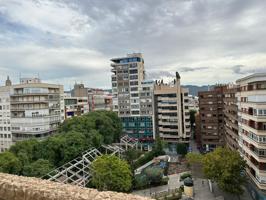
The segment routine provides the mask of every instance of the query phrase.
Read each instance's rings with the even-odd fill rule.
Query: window
[[[138,97],[138,93],[134,93],[130,95],[132,96],[130,97]]]

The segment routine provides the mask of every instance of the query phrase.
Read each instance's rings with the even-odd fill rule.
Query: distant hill
[[[189,90],[189,94],[193,95],[194,96],[198,96],[198,92],[203,91],[208,91],[208,87],[210,89],[214,86],[209,85],[211,86],[205,85],[201,86],[191,85],[182,85],[182,87],[190,89]]]

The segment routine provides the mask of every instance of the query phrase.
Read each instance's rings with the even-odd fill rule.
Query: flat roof
[[[236,82],[239,82],[247,80],[253,78],[261,77],[265,77],[266,79],[266,73],[255,73],[250,75],[236,80]]]

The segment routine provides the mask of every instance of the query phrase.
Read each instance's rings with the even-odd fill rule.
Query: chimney
[[[176,78],[179,79],[181,78],[178,72],[176,72]]]
[[[5,83],[5,86],[11,86],[12,84],[11,79],[10,81],[9,76],[7,76],[7,79]]]

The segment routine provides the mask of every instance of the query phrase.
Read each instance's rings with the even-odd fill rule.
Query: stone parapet
[[[149,200],[149,198],[146,198],[129,194],[105,191],[104,192],[100,192],[95,189],[83,188],[76,186],[65,184],[53,182],[36,178],[32,178],[7,174],[0,173],[0,199],[3,200],[103,200]]]

